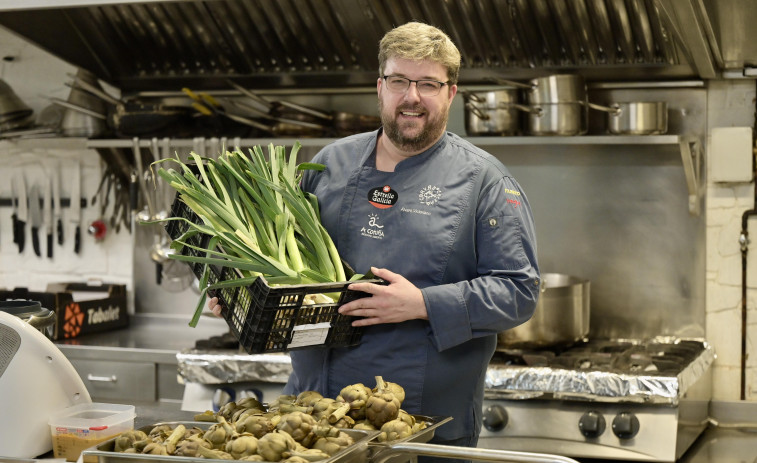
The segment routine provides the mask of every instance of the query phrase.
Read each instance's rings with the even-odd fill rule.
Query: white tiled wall
[[[724,400],[739,400],[741,392],[742,257],[739,239],[743,212],[755,208],[755,182],[727,183],[716,183],[708,181],[706,187],[707,258],[706,263],[706,331],[708,341],[714,346],[717,356],[714,368],[714,398]],[[708,94],[708,127],[752,127],[754,122],[755,100],[755,82],[751,80],[741,81],[711,82]],[[757,401],[757,364],[754,358],[755,351],[753,341],[757,332],[757,312],[754,308],[757,298],[757,215],[748,223],[748,230],[751,241],[747,254],[747,309],[747,355],[752,354],[752,359],[747,362],[747,381],[745,391],[746,400]],[[721,153],[710,151],[707,156],[709,169],[721,158]]]

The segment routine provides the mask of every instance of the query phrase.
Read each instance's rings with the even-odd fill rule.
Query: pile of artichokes
[[[385,381],[378,375],[373,389],[359,383],[345,387],[335,399],[327,398],[315,391],[305,391],[296,396],[281,395],[267,407],[254,398],[245,398],[237,402],[230,402],[221,407],[218,412],[207,411],[194,416],[195,420],[214,423],[206,430],[179,424],[174,427],[167,424],[157,425],[147,433],[138,429],[122,433],[114,441],[114,452],[167,455],[250,461],[305,463],[326,459],[354,444],[353,437],[341,430],[345,428],[380,431],[377,441],[384,442],[405,438],[427,427],[427,422],[418,420],[400,408],[405,394],[401,385]]]

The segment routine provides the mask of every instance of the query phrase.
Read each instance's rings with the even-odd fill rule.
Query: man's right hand
[[[215,316],[220,317],[221,317],[221,313],[222,307],[218,302],[218,298],[216,297],[212,297],[208,302],[208,307]]]

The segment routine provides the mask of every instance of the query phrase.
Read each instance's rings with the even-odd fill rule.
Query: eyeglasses
[[[381,76],[386,82],[388,89],[396,93],[405,93],[409,88],[411,83],[415,83],[418,91],[421,96],[429,97],[438,95],[442,87],[448,84],[448,82],[442,82],[434,80],[423,79],[419,80],[414,80],[399,76],[389,75]]]

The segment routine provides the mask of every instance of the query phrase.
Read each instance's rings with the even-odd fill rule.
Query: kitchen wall
[[[689,334],[707,336],[718,356],[714,369],[714,398],[731,401],[739,399],[741,310],[741,256],[738,239],[742,212],[754,207],[754,183],[704,183],[704,208],[700,217],[689,215],[686,185],[678,149],[674,147],[629,150],[621,147],[538,147],[527,150],[486,146],[506,163],[523,183],[536,206],[540,237],[540,257],[546,270],[573,273],[584,270],[598,279],[595,301],[609,303],[615,293],[629,307],[638,297],[645,301],[648,294],[665,294],[671,286],[675,304],[661,309],[687,312],[683,320],[691,323]],[[141,228],[134,237],[123,230],[98,243],[86,236],[81,256],[70,251],[70,241],[57,251],[52,261],[34,256],[29,249],[19,256],[11,241],[10,208],[0,208],[0,288],[24,285],[42,288],[49,281],[96,278],[127,282],[138,295],[136,312],[190,313],[198,297],[191,288],[176,292],[162,291],[149,283],[154,279],[154,266],[146,254],[152,239],[151,230]],[[48,106],[47,96],[67,98],[66,73],[75,71],[70,66],[0,29],[0,76],[38,113]],[[58,170],[50,164],[59,163],[63,189],[69,191],[71,160],[80,158],[85,169],[84,196],[90,198],[97,186],[101,166],[96,152],[87,150],[71,152],[54,146],[21,150],[12,142],[0,142],[0,198],[10,196],[9,179],[24,167],[29,179]],[[707,127],[754,126],[755,85],[753,80],[716,81],[697,91],[698,107],[703,109]],[[757,256],[750,251],[748,262],[749,352],[755,351],[751,341],[757,334]],[[626,269],[637,282],[646,274],[655,276],[648,287],[629,287],[613,270],[623,265],[622,259],[648,259],[654,268],[637,267]],[[747,400],[757,400],[757,361],[749,359]],[[462,110],[457,101],[449,129],[464,135]],[[637,306],[636,319],[648,325],[658,322],[645,307]],[[597,182],[614,187],[611,195],[585,185]],[[722,159],[722,153],[709,152],[706,158],[708,167]],[[84,223],[98,217],[96,208],[86,207]],[[613,278],[603,282],[602,257]],[[580,195],[571,203],[561,185]],[[601,326],[612,321],[595,315],[593,321]],[[750,222],[750,236],[757,236],[755,220]],[[657,243],[652,249],[643,247],[647,238]],[[708,146],[709,130],[704,130],[704,147]],[[643,226],[633,221],[634,216],[645,219]],[[695,310],[679,305],[688,300]],[[641,247],[645,254],[638,256],[634,246]],[[643,195],[645,188],[659,195]],[[604,247],[591,246],[599,240]],[[593,210],[591,217],[581,215]]]

